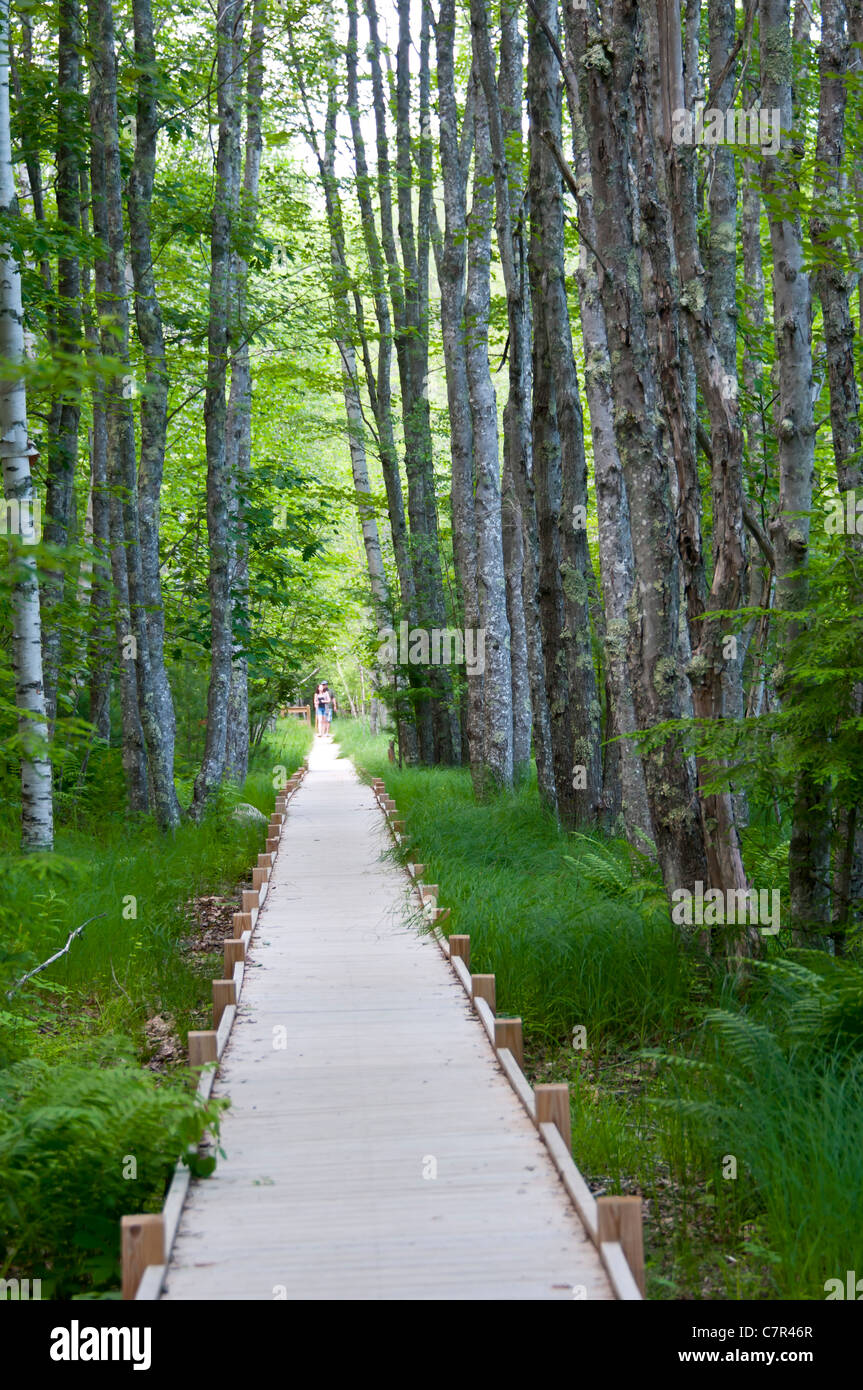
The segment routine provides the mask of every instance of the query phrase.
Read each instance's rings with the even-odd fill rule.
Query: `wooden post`
[[[432,920],[434,924],[439,925],[446,921],[450,916],[451,912],[450,908],[441,909],[439,908],[434,908],[432,915]]]
[[[523,1072],[524,1066],[522,1031],[522,1021],[520,1017],[514,1018],[495,1018],[495,1048],[507,1048],[513,1055]]]
[[[266,843],[267,851],[274,856],[277,851],[280,843],[277,835],[270,835],[268,832],[268,837]]]
[[[405,822],[402,820],[394,820],[392,823],[392,829],[397,834],[403,834],[405,829]]]
[[[472,997],[484,999],[493,1014],[496,1012],[496,990],[494,974],[477,974],[472,976]],[[454,938],[450,938],[451,943]]]
[[[188,1035],[189,1065],[191,1069],[196,1069],[218,1060],[217,1051],[217,1034],[215,1030],[205,1030],[201,1031],[190,1031]]]
[[[224,1009],[229,1005],[236,1005],[236,993],[233,979],[213,980],[213,1016],[214,1028],[218,1029]]]
[[[464,935],[454,934],[449,937],[450,953],[451,957],[457,956],[462,958],[466,967],[469,968],[470,960],[470,939],[469,935]]]
[[[239,912],[233,914],[233,937],[240,938],[245,931],[251,931],[252,925],[250,912]]]
[[[537,1125],[548,1121],[555,1124],[567,1148],[571,1153],[571,1117],[569,1087],[568,1083],[542,1083],[534,1086]]]
[[[639,1195],[627,1196],[601,1196],[596,1198],[598,1222],[597,1240],[599,1244],[606,1242],[619,1242],[641,1294],[645,1296],[645,1276],[642,1215],[642,1200]]]
[[[267,852],[268,853],[259,854],[257,858],[257,867],[270,869],[272,866],[273,857],[271,853]]]
[[[164,1222],[162,1214],[142,1214],[121,1217],[122,1282],[122,1300],[133,1301],[146,1268],[151,1265],[165,1264],[165,1245]]]
[[[413,867],[414,875],[415,879],[421,879],[424,873],[426,866],[425,864],[415,864]]]
[[[224,942],[224,972],[225,978],[232,978],[235,965],[245,960],[245,945],[241,939],[226,938]]]
[[[260,905],[259,900],[259,893],[257,887],[252,890],[242,890],[242,911],[245,913],[251,913],[254,909],[258,909]]]
[[[253,889],[259,889],[268,881],[270,872],[268,868],[253,867],[252,872],[252,879]]]

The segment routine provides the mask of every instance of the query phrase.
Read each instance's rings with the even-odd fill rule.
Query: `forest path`
[[[380,856],[391,842],[375,798],[332,744],[316,741],[306,778],[290,803],[271,884],[254,936],[240,1006],[212,1094],[231,1098],[220,1133],[224,1153],[212,1178],[191,1183],[162,1293],[168,1299],[570,1299],[581,1284],[588,1299],[614,1297],[599,1255],[569,1201],[543,1142],[506,1079],[464,992],[432,940],[419,934],[404,872]]]

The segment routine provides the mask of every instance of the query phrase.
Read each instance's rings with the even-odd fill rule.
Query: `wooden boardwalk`
[[[502,1072],[482,1026],[434,942],[418,933],[405,872],[381,858],[390,837],[373,795],[330,744],[315,743],[306,778],[289,808],[271,885],[255,931],[241,1002],[212,1094],[231,1098],[221,1131],[222,1157],[214,1177],[190,1185],[161,1297],[206,1300],[594,1299],[614,1296],[601,1259],[570,1202],[546,1148]]]

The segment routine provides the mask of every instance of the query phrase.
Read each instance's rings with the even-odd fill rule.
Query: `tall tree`
[[[639,730],[646,730],[681,715],[683,706],[679,613],[679,567],[667,456],[662,436],[659,389],[651,356],[635,232],[628,170],[633,162],[634,86],[639,80],[637,39],[638,7],[626,0],[615,11],[615,40],[603,29],[601,35],[588,34],[584,13],[573,13],[570,37],[588,135],[596,232],[604,267],[601,288],[611,366],[615,434],[629,502],[636,582],[629,612],[628,655]],[[707,868],[692,766],[674,739],[669,739],[643,756],[645,779],[653,831],[667,891],[706,881]],[[603,62],[586,63],[588,40],[603,43]]]
[[[161,590],[159,554],[160,501],[166,450],[168,381],[161,307],[155,282],[150,224],[150,210],[154,185],[159,118],[157,96],[158,77],[150,0],[133,0],[133,17],[136,61],[139,69],[134,160],[128,186],[129,237],[136,325],[145,363],[146,389],[142,394],[140,413],[140,459],[138,478],[141,601],[144,606],[153,719],[158,728],[159,758],[164,767],[161,818],[166,825],[175,826],[180,820],[180,808],[173,782],[174,752],[176,725],[173,699],[165,665],[164,646],[164,609]]]
[[[57,432],[49,439],[45,540],[60,549],[68,543],[74,506],[74,483],[78,452],[78,434],[81,411],[80,386],[73,366],[80,351],[81,321],[79,257],[74,245],[80,226],[79,146],[80,55],[81,43],[79,0],[60,0],[58,34],[56,185],[57,217],[70,244],[58,253],[57,298],[57,354],[68,363],[70,379],[51,413]],[[56,714],[62,627],[61,619],[64,579],[62,570],[48,572],[43,592],[44,626],[43,636],[46,708],[49,724],[53,725]]]
[[[472,50],[482,84],[488,114],[495,184],[497,241],[506,289],[508,333],[509,392],[504,418],[503,516],[508,588],[521,580],[526,669],[531,701],[533,745],[540,794],[548,808],[557,810],[557,795],[546,684],[539,599],[539,539],[534,472],[532,422],[531,308],[528,270],[522,128],[523,50],[516,11],[510,4],[501,10],[501,71],[498,89],[484,0],[471,0]],[[514,648],[514,765],[523,754],[524,722],[521,653]],[[520,513],[522,545],[512,533],[514,501]],[[511,630],[520,638],[517,606],[509,602]]]
[[[792,53],[789,0],[759,0],[762,108],[780,111],[781,145],[778,153],[763,158],[763,191],[769,219],[773,269],[773,313],[779,389],[778,424],[779,504],[770,528],[776,556],[776,606],[784,621],[782,635],[787,649],[802,629],[809,588],[808,568],[814,463],[814,433],[809,278],[805,265],[796,166],[793,154]],[[797,780],[789,858],[792,926],[799,940],[810,940],[825,928],[829,911],[829,816],[827,810],[827,790],[812,768],[803,768]],[[775,675],[777,689],[786,702],[794,699],[793,672],[780,668]]]
[[[23,550],[15,556],[16,575],[12,591],[13,629],[13,664],[21,765],[22,809],[22,847],[29,851],[53,849],[52,771],[47,748],[47,725],[43,681],[39,590],[35,557]],[[35,493],[30,470],[31,449],[28,436],[26,395],[23,372],[24,354],[24,328],[20,266],[9,244],[0,246],[0,356],[9,366],[0,385],[0,436],[6,516],[17,516],[19,538],[23,546],[33,546],[37,540],[34,510]],[[9,0],[0,0],[0,210],[7,219],[16,215],[17,203],[14,182],[10,125],[9,30]]]
[[[465,628],[480,628],[478,583],[472,412],[469,393],[465,328],[465,283],[467,259],[467,188],[474,130],[472,112],[476,84],[470,82],[462,127],[460,132],[456,91],[454,52],[456,13],[455,0],[442,0],[436,30],[439,112],[439,130],[444,226],[436,241],[442,337],[448,401],[452,471],[451,493],[454,559]],[[468,680],[465,722],[468,756],[474,787],[479,795],[482,789],[483,692],[481,679]]]
[[[466,339],[466,372],[471,411],[475,486],[474,508],[477,542],[477,583],[480,626],[484,634],[484,671],[468,675],[468,681],[482,680],[483,698],[482,791],[513,785],[513,702],[509,623],[507,614],[499,478],[499,445],[497,408],[488,355],[491,237],[494,194],[489,129],[484,95],[478,91],[474,103],[475,126],[473,199],[468,224],[468,263],[464,311]]]
[[[231,240],[232,215],[236,205],[236,149],[239,139],[240,110],[235,80],[239,27],[242,23],[242,0],[218,0],[216,19],[216,96],[218,116],[218,137],[211,233],[207,382],[204,408],[207,462],[207,526],[209,546],[208,588],[210,604],[211,651],[205,750],[195,785],[191,813],[198,817],[224,778],[227,760],[227,732],[233,644],[231,573],[230,497],[235,481],[230,475],[226,433],[227,417],[226,383],[229,355]]]
[[[248,772],[249,734],[248,645],[251,635],[249,603],[249,536],[247,518],[247,495],[251,472],[252,434],[251,331],[248,316],[248,262],[242,251],[234,253],[233,275],[237,344],[232,358],[227,423],[228,466],[236,482],[232,492],[234,507],[233,579],[234,651],[232,660],[227,741],[227,773],[232,780],[242,785]],[[246,91],[246,128],[239,212],[239,224],[243,242],[248,244],[256,226],[262,150],[262,115],[267,19],[266,0],[254,0],[247,54]],[[237,64],[236,82],[242,68]]]
[[[101,469],[104,444],[104,496],[106,504],[122,730],[122,758],[130,812],[146,812],[150,805],[146,751],[141,718],[132,626],[123,495],[129,480],[129,458],[134,473],[134,437],[130,410],[122,392],[130,373],[116,370],[113,382],[107,380],[99,394],[98,417],[94,412],[94,465]],[[109,4],[88,0],[90,150],[90,182],[93,230],[100,243],[94,266],[95,307],[101,355],[115,363],[122,353],[122,327],[119,346],[117,315],[121,318],[125,309],[125,278],[117,261],[123,252],[122,214],[118,224],[116,199],[121,195],[113,38],[113,15]],[[112,190],[114,195],[113,246],[108,171],[108,144],[112,144]]]
[[[561,135],[561,88],[557,54],[537,19],[541,19],[557,41],[557,0],[540,0],[529,21],[528,100],[530,115],[530,194],[531,216],[530,267],[533,314],[534,441],[541,562],[541,608],[558,806],[565,823],[584,826],[597,823],[602,799],[602,765],[600,745],[600,713],[591,648],[587,531],[587,479],[579,389],[575,365],[565,283],[562,176],[546,135],[559,147]]]

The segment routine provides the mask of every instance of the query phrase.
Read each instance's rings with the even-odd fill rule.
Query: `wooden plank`
[[[451,962],[456,973],[469,999],[472,993],[471,980],[470,973],[465,964],[463,958],[456,956],[451,956]],[[451,945],[453,938],[450,938]]]
[[[247,931],[251,931],[251,914],[247,912],[233,913],[232,923],[234,937],[239,939]]]
[[[257,889],[251,890],[244,889],[242,892],[242,911],[246,913],[258,908],[260,905],[260,896]]]
[[[618,1242],[642,1297],[645,1292],[645,1275],[643,1237],[642,1200],[640,1196],[609,1195],[597,1198],[598,1230],[598,1241],[601,1245],[606,1242]]]
[[[547,1146],[553,1162],[558,1171],[569,1196],[579,1214],[591,1239],[596,1243],[598,1238],[598,1225],[597,1202],[574,1161],[570,1150],[565,1144],[556,1125],[544,1122],[539,1127],[541,1135]]]
[[[231,977],[213,981],[212,991],[213,997],[213,1018],[214,1026],[217,1031],[225,1009],[230,1005],[236,1005],[236,995],[234,981]]]
[[[124,1301],[134,1300],[142,1277],[147,1266],[164,1264],[165,1259],[164,1218],[160,1213],[123,1216],[121,1222],[122,1296]]]
[[[572,1147],[571,1132],[571,1116],[569,1086],[565,1083],[543,1083],[534,1085],[534,1092],[536,1104],[536,1116],[538,1125],[548,1122],[556,1126],[566,1147],[570,1152]]]
[[[220,1060],[221,1059],[229,1038],[237,1010],[235,1004],[229,1004],[223,1010],[217,1031],[217,1047]],[[233,980],[227,983],[233,984]]]
[[[169,1258],[180,1222],[191,1178],[191,1171],[187,1165],[181,1162],[176,1166],[163,1208],[165,1251],[165,1259]]]
[[[530,1117],[535,1121],[536,1117],[535,1101],[532,1089],[512,1052],[507,1048],[496,1045],[498,1060],[504,1071],[513,1089]]]
[[[148,1265],[141,1279],[135,1297],[136,1301],[156,1301],[160,1298],[168,1266],[164,1264]]]
[[[459,957],[463,960],[466,967],[469,968],[470,960],[470,939],[469,935],[459,934],[451,934],[449,937],[450,951],[451,957]]]
[[[624,1301],[640,1301],[643,1296],[632,1274],[621,1246],[616,1242],[603,1242],[599,1247],[600,1256],[607,1272],[617,1299]]]
[[[480,996],[474,995],[474,1004],[476,1011],[482,1022],[491,1043],[494,1045],[495,1038],[494,1025],[494,1017],[485,999]],[[474,975],[473,979],[474,981],[478,978]]]
[[[215,1030],[204,1030],[200,1031],[189,1031],[188,1036],[189,1066],[193,1069],[199,1069],[209,1064],[217,1062],[217,1035]]]
[[[472,979],[472,996],[474,1001],[483,1000],[491,1014],[495,1014],[496,1004],[495,974],[473,974]]]
[[[506,1048],[512,1053],[519,1067],[523,1070],[524,1062],[522,1032],[522,1021],[520,1017],[513,1018],[496,1018],[495,1023],[495,1040],[497,1048]]]
[[[224,941],[224,978],[231,978],[235,965],[245,959],[245,948],[242,938],[237,939],[229,938]]]

